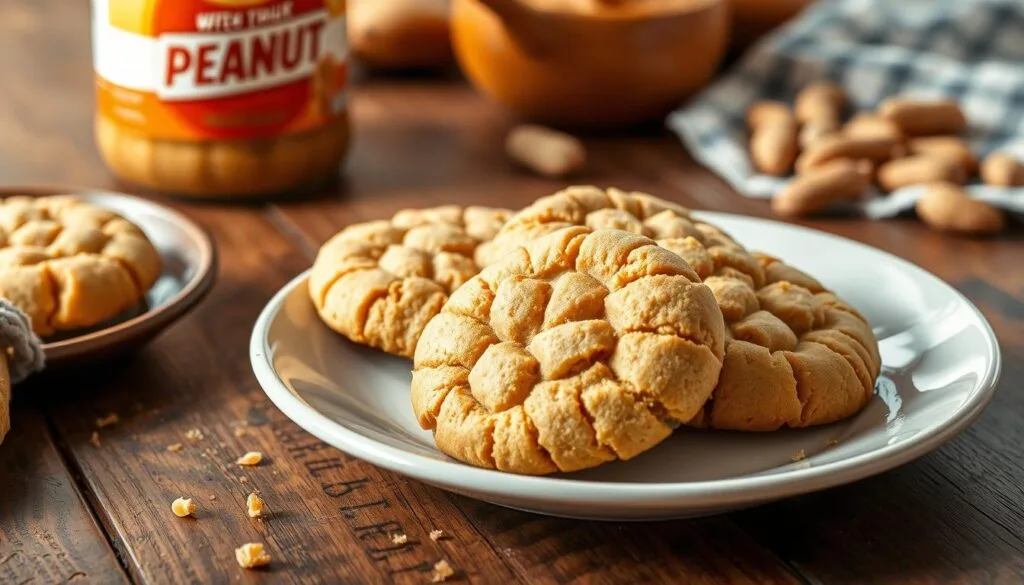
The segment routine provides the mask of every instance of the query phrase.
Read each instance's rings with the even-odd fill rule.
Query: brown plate
[[[104,357],[119,351],[136,348],[147,342],[194,307],[210,290],[215,280],[217,259],[213,240],[207,232],[182,214],[161,205],[137,197],[101,190],[0,187],[0,197],[4,198],[16,195],[42,196],[61,194],[76,195],[97,206],[109,209],[121,215],[141,228],[152,242],[162,259],[164,272],[138,305],[103,323],[89,328],[64,332],[42,339],[48,367]]]

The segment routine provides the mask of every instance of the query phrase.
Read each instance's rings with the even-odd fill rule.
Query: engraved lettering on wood
[[[349,457],[295,427],[290,421],[280,419],[280,415],[271,410],[271,429],[293,459],[300,461],[307,475],[319,484],[324,495],[338,502],[340,516],[366,556],[390,577],[431,572],[435,561],[443,555],[432,546],[424,547],[422,539],[410,538],[402,544],[395,544],[392,536],[409,532],[397,515],[408,518],[409,512],[403,508],[394,509],[388,496],[390,488],[372,481],[360,468],[367,465]]]
[[[38,582],[57,583],[72,579],[75,574],[81,574],[68,560],[59,543],[55,542],[53,536],[48,533],[36,533],[27,545],[15,533],[1,532],[3,541],[0,545],[0,583],[20,583],[25,581],[27,576],[34,576]],[[48,551],[39,554],[40,549]]]

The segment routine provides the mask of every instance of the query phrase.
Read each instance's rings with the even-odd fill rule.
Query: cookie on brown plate
[[[34,331],[41,336],[93,326],[113,317],[137,304],[158,278],[162,269],[160,256],[146,236],[137,226],[115,213],[73,196],[24,197],[15,196],[0,201],[0,296],[9,300],[30,317]]]

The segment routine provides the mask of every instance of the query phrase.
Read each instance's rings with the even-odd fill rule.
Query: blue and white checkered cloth
[[[756,173],[747,155],[746,109],[757,100],[772,99],[792,103],[798,91],[813,81],[828,79],[838,82],[847,92],[853,110],[873,110],[884,97],[898,95],[925,98],[950,98],[959,101],[970,123],[967,140],[979,159],[995,151],[1004,151],[1024,160],[1024,0],[819,0],[797,18],[756,45],[737,66],[667,119],[668,127],[678,133],[693,156],[745,195],[768,199],[789,180]],[[871,198],[861,205],[868,217],[889,217],[912,207],[922,187],[907,187],[884,197]],[[1014,212],[1024,213],[1024,188],[1004,189],[984,186],[975,181],[967,187],[972,195]]]

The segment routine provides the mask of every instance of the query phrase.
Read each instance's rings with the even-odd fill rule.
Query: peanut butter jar
[[[335,177],[348,148],[346,0],[93,0],[93,50],[96,90],[95,134],[100,155],[119,178],[146,188],[177,195],[213,198],[256,197],[306,191]]]

